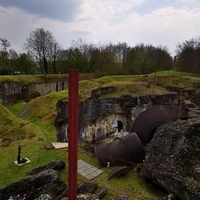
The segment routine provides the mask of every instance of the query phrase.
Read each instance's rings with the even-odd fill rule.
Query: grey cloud
[[[0,14],[3,14],[7,12],[3,9],[0,9]]]
[[[0,5],[7,8],[12,7],[16,7],[25,10],[26,12],[40,16],[63,21],[69,21],[73,20],[73,19],[79,11],[79,10],[82,0],[34,0],[0,0]]]

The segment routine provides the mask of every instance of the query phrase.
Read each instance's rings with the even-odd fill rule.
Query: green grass
[[[44,82],[44,80],[43,76],[39,75],[12,75],[14,76],[8,75],[0,75],[0,83],[9,82],[18,82],[22,84],[26,84],[36,82]]]
[[[2,142],[0,142],[0,153],[1,157],[0,168],[0,188],[4,187],[16,181],[25,177],[26,173],[35,167],[41,166],[55,160],[62,160],[68,163],[68,153],[67,149],[53,150],[49,150],[45,149],[45,145],[50,142],[56,141],[56,130],[53,123],[57,114],[56,104],[59,99],[68,97],[68,91],[52,93],[37,98],[25,103],[21,102],[11,106],[4,106],[0,104],[0,138],[4,135],[12,139],[12,141],[8,147],[4,147]],[[105,98],[121,96],[123,94],[129,94],[134,96],[152,94],[154,76],[152,74],[148,76],[132,76],[110,76],[102,77],[97,79],[85,80],[80,81],[79,88],[79,97],[80,101],[83,101],[91,96],[91,90],[103,87],[112,86],[116,87],[116,92],[100,97]],[[143,178],[134,172],[130,171],[125,178],[107,180],[107,177],[113,168],[101,168],[104,173],[93,180],[91,180],[97,183],[100,189],[107,189],[108,193],[104,199],[111,199],[121,194],[127,195],[137,199],[138,200],[159,200],[163,199],[163,192],[159,190],[151,184],[147,183]],[[187,74],[184,75],[180,73],[178,74],[166,74],[169,72],[158,72],[155,81],[161,85],[155,85],[155,93],[161,93],[165,92],[165,86],[175,86],[193,89],[195,84],[200,83],[198,76],[192,77]],[[21,157],[28,157],[32,162],[21,167],[17,167],[13,162],[17,159],[18,144],[22,145]],[[80,143],[79,148],[79,158],[97,167],[99,167],[96,159],[88,155]],[[27,107],[30,109],[30,116],[24,117],[19,117],[18,114]],[[64,170],[59,172],[63,180],[67,183],[67,168]],[[83,177],[78,174],[78,181],[88,181]],[[39,141],[38,138],[43,138],[43,141]]]
[[[166,76],[172,75],[177,76],[183,76],[188,77],[186,76],[191,77],[196,77],[200,78],[200,75],[198,74],[184,72],[180,72],[171,70],[169,71],[160,71],[156,72],[157,75]],[[150,74],[152,75],[155,73]]]
[[[58,150],[56,151],[52,150],[48,150],[44,149],[45,143],[38,141],[36,138],[31,140],[30,139],[20,140],[13,142],[8,146],[10,147],[1,147],[0,150],[1,157],[1,161],[0,168],[1,166],[0,177],[1,175],[0,187],[3,187],[12,183],[24,177],[26,173],[35,167],[37,167],[48,163],[49,162],[60,159],[62,160],[66,160],[67,154],[62,150]],[[13,162],[13,161],[17,160],[18,145],[20,144],[22,146],[21,155],[23,157],[27,157],[32,161],[26,165],[19,167],[16,166]]]

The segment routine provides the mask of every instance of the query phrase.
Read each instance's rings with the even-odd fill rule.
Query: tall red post
[[[69,75],[68,82],[68,199],[71,200],[76,200],[77,198],[77,169],[78,149],[78,101],[79,81],[79,71],[74,69],[72,69],[68,71],[68,77]]]

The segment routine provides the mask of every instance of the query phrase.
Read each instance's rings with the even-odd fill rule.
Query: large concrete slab
[[[54,142],[52,142],[52,145],[57,149],[64,148],[68,148],[68,143]]]

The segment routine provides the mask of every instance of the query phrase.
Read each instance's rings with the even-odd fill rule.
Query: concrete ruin
[[[161,95],[157,95],[141,96],[136,97],[129,95],[124,95],[120,97],[116,98],[103,99],[95,98],[90,98],[83,102],[79,102],[79,141],[91,141],[98,138],[101,139],[105,139],[107,135],[118,137],[122,137],[126,135],[131,132],[131,128],[133,123],[140,113],[153,106],[158,105],[178,105],[179,99],[178,94],[173,92]],[[67,99],[60,99],[57,103],[56,107],[58,111],[54,124],[56,128],[57,134],[57,142],[67,142],[68,113],[68,103]]]
[[[24,95],[22,94],[33,93],[37,93],[37,96],[42,96],[47,94],[51,92],[56,92],[65,90],[68,88],[68,84],[67,80],[65,81],[48,82],[40,83],[22,84],[21,84],[17,82],[6,82],[0,85],[0,98],[3,99],[3,103],[6,104],[11,104],[16,102],[12,102],[13,99],[17,99],[14,97],[18,96],[19,97]]]

